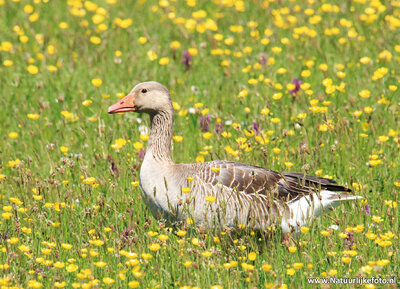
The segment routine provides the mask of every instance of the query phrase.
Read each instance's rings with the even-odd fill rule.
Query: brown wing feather
[[[239,163],[224,161],[213,161],[204,163],[198,164],[197,172],[201,172],[201,177],[205,182],[215,185],[219,183],[229,188],[248,194],[258,194],[286,201],[321,190],[340,191],[351,192],[351,190],[342,186],[336,184],[336,182],[330,179],[309,176],[299,173],[286,172],[282,173],[265,169],[261,167],[253,166]]]

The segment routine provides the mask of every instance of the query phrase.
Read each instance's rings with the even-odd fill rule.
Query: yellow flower
[[[212,254],[212,252],[208,251],[204,251],[206,252],[202,252],[201,255],[204,257],[210,257]]]
[[[191,241],[191,243],[195,246],[199,246],[200,244],[199,239],[197,238],[193,238]]]
[[[102,80],[98,78],[95,78],[91,80],[92,85],[96,87],[98,87],[102,85]]]
[[[293,265],[293,269],[294,268],[297,270],[301,270],[299,269],[303,268],[303,263],[294,263]]]
[[[294,253],[297,251],[297,247],[293,246],[289,246],[291,247],[288,247],[289,252]]]
[[[100,240],[89,240],[89,243],[94,245],[97,246],[102,246],[104,243],[104,241]]]
[[[103,282],[106,284],[111,284],[115,282],[114,279],[108,277],[104,277],[106,278],[103,278]]]
[[[385,205],[386,205],[393,209],[395,209],[397,206],[397,202],[395,201],[390,200],[388,201],[386,200],[384,201]]]
[[[279,148],[275,148],[277,147],[273,148],[272,150],[275,154],[279,154],[281,151],[281,149]]]
[[[327,124],[323,124],[319,126],[319,131],[324,132],[328,131],[329,126]]]
[[[144,253],[141,255],[143,259],[148,260],[153,258],[154,257],[150,254],[148,253]]]
[[[54,283],[54,286],[57,288],[64,288],[66,286],[66,282],[65,281],[61,282],[58,282],[58,281]]]
[[[139,142],[135,142],[133,145],[136,151],[137,150],[138,151],[143,148],[143,143]]]
[[[138,281],[130,281],[128,284],[129,287],[132,288],[138,288],[140,284]]]
[[[65,263],[63,262],[58,261],[54,263],[54,267],[59,268],[59,269],[64,267],[65,265]]]
[[[15,63],[11,60],[7,59],[3,61],[3,65],[7,67],[9,67],[13,65]]]
[[[272,268],[272,265],[265,263],[262,267],[265,272],[269,272]]]
[[[16,132],[11,132],[10,131],[9,136],[11,139],[16,139],[18,137],[18,133]]]
[[[39,71],[38,67],[34,65],[29,65],[27,68],[27,70],[29,73],[34,75],[38,73]]]
[[[173,136],[173,140],[178,143],[182,142],[183,141],[183,137],[181,136]]]
[[[203,138],[207,139],[207,140],[211,138],[212,137],[212,133],[210,132],[205,132],[207,133],[203,133]]]
[[[158,251],[160,249],[160,245],[156,243],[152,243],[154,244],[151,244],[147,247],[152,251]]]
[[[27,117],[31,119],[35,120],[39,118],[39,114],[33,114],[29,113],[28,115],[27,113]]]
[[[160,59],[159,62],[160,65],[167,65],[169,62],[169,58],[168,57],[164,57]]]
[[[83,106],[87,107],[91,105],[92,104],[92,100],[84,100],[82,103]]]
[[[331,234],[329,233],[331,232],[324,230],[320,232],[322,236],[328,236]]]
[[[270,109],[268,108],[264,108],[261,110],[261,114],[266,115],[270,112]]]
[[[156,60],[158,56],[157,55],[155,52],[150,50],[150,51],[147,52],[147,55],[150,61],[152,61]]]
[[[212,196],[209,196],[205,197],[205,200],[210,203],[213,203],[216,199],[216,197]]]
[[[173,41],[172,43],[171,41],[170,47],[175,50],[176,49],[180,48],[181,47],[181,43],[178,41]]]
[[[62,247],[67,250],[68,250],[72,249],[72,245],[71,244],[63,243],[62,242],[61,247]]]
[[[33,195],[33,198],[37,201],[39,201],[44,198],[43,197],[42,195]]]
[[[250,252],[248,256],[248,258],[251,262],[252,261],[256,260],[257,255],[258,254],[254,252]]]
[[[61,152],[65,154],[68,152],[69,148],[64,146],[61,146],[60,149]]]
[[[185,236],[187,232],[182,230],[178,230],[180,231],[177,231],[177,235],[181,237],[184,237]]]
[[[378,140],[380,141],[378,142],[385,142],[389,140],[389,137],[387,136],[379,136]]]
[[[93,177],[87,177],[89,178],[85,178],[83,181],[83,183],[90,185],[93,185],[94,184],[96,179]]]
[[[92,263],[97,267],[101,268],[107,265],[108,264],[102,261],[99,261],[97,262]]]
[[[375,214],[372,218],[373,221],[377,223],[379,223],[383,221],[383,219],[379,216],[375,216]]]
[[[359,96],[361,96],[363,98],[369,98],[370,96],[370,91],[368,90],[363,90],[359,92]]]
[[[372,270],[372,267],[368,265],[364,266],[362,266],[361,269],[361,271],[365,273],[370,274]]]
[[[292,268],[288,269],[287,269],[286,273],[291,276],[295,274],[296,271]]]
[[[4,212],[3,214],[2,212],[2,217],[7,220],[8,220],[12,217],[12,213],[8,212]]]
[[[142,36],[143,37],[139,37],[138,40],[138,42],[141,44],[145,44],[147,42],[147,38]]]
[[[101,38],[97,36],[91,36],[90,38],[90,42],[96,45],[100,44],[101,42]]]
[[[190,192],[191,190],[191,189],[187,187],[183,187],[185,188],[182,188],[182,192],[186,194]]]
[[[75,264],[71,264],[67,266],[66,269],[68,272],[76,272],[74,271],[78,270],[78,266]]]
[[[205,158],[202,156],[197,156],[196,158],[196,162],[200,163],[205,161]]]
[[[293,166],[293,163],[291,162],[285,162],[285,166],[289,168]]]
[[[346,264],[350,262],[352,258],[347,256],[345,256],[341,258],[342,262]]]
[[[309,228],[304,226],[303,225],[300,229],[300,231],[304,234],[308,232],[309,230]]]

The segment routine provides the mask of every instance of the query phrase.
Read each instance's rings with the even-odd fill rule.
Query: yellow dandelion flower
[[[323,236],[329,236],[330,234],[330,232],[325,230],[324,230],[319,233]]]
[[[38,119],[40,115],[35,113],[31,113],[27,114],[27,117],[33,120],[37,120]]]
[[[75,264],[71,264],[67,266],[66,269],[68,272],[76,272],[74,271],[78,270],[78,266]]]
[[[115,282],[114,279],[108,277],[104,277],[106,278],[103,278],[103,282],[106,284],[111,284]]]
[[[286,274],[291,276],[295,274],[296,271],[292,268],[288,268],[290,269],[287,269]]]
[[[148,246],[148,247],[150,250],[155,252],[159,250],[160,249],[160,245],[157,243],[153,243]]]
[[[272,268],[272,265],[266,263],[264,264],[263,264],[262,268],[265,272],[269,272]]]
[[[201,163],[205,161],[205,158],[202,156],[197,156],[196,158],[196,162]]]
[[[29,65],[27,68],[27,70],[29,73],[34,75],[38,73],[39,71],[38,67],[34,65]]]
[[[216,197],[212,196],[209,196],[205,197],[205,200],[210,203],[213,203],[216,199]]]
[[[170,60],[169,59],[168,57],[162,57],[161,59],[160,57],[159,64],[162,65],[163,65],[163,66],[168,64]]]
[[[100,78],[95,78],[91,80],[92,85],[96,87],[97,87],[101,86],[103,82],[102,81]]]
[[[138,288],[140,284],[138,281],[130,281],[128,284],[129,287],[132,288]]]
[[[97,36],[91,36],[90,38],[90,42],[96,45],[99,45],[101,42],[101,38]]]
[[[257,253],[253,252],[250,252],[248,256],[248,258],[251,262],[252,261],[256,260],[257,256]]]
[[[141,255],[143,259],[148,260],[153,258],[154,257],[150,254],[148,253],[144,253]]]
[[[309,230],[309,228],[304,226],[303,225],[300,229],[300,231],[304,234],[308,232]]]

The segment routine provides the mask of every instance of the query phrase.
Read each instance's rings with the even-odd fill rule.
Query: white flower
[[[339,228],[339,226],[337,225],[332,225],[328,228],[330,228],[334,230],[338,230]]]
[[[147,126],[143,125],[142,125],[138,127],[138,129],[140,133],[140,134],[144,135],[149,134],[149,128]]]

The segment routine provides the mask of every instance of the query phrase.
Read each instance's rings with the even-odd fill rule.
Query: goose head
[[[140,112],[147,113],[153,115],[162,111],[173,111],[173,108],[170,95],[168,89],[164,86],[157,82],[152,81],[148,82],[144,82],[137,85],[133,88],[129,94],[119,101],[108,108],[108,113],[114,113],[127,112],[132,111],[142,113]]]

